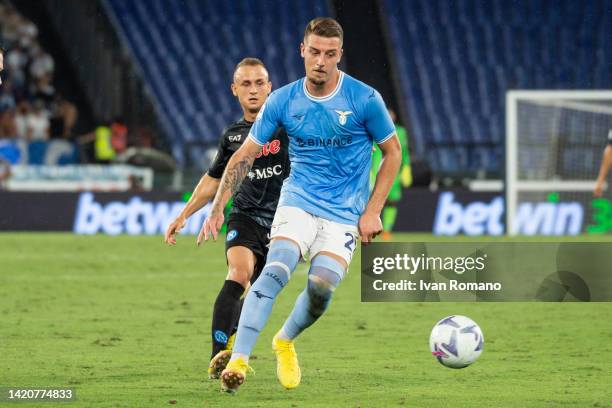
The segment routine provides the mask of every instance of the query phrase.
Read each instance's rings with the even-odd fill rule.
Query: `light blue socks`
[[[305,329],[314,323],[325,311],[331,301],[333,292],[340,282],[344,274],[344,268],[342,264],[336,260],[326,255],[319,255],[312,261],[308,276],[308,285],[298,297],[294,307],[290,315],[287,319],[281,331],[281,337],[291,341],[296,337]]]
[[[267,262],[259,277],[249,290],[244,302],[239,322],[237,335],[233,351],[232,360],[238,357],[248,360],[260,332],[267,322],[277,295],[288,282],[300,258],[300,251],[298,245],[291,241],[285,240],[274,240],[267,255]]]

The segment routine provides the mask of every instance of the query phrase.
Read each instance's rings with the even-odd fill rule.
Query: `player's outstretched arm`
[[[607,176],[609,169],[612,164],[612,145],[608,144],[604,151],[603,158],[600,168],[599,175],[597,179],[595,188],[594,192],[594,196],[601,197],[603,185]]]
[[[401,165],[401,147],[397,135],[395,135],[380,145],[379,146],[382,152],[383,158],[378,174],[376,178],[375,185],[366,208],[359,221],[359,231],[363,243],[366,244],[372,241],[382,230],[382,223],[380,218],[380,214],[383,208],[392,185]]]
[[[232,195],[237,192],[242,182],[250,170],[255,159],[262,147],[256,143],[249,137],[245,141],[242,145],[232,156],[228,163],[221,179],[220,185],[215,196],[212,207],[211,212],[205,221],[197,240],[199,246],[203,237],[206,242],[211,235],[216,241],[218,233],[224,221],[223,210]]]
[[[168,227],[165,234],[164,241],[167,244],[172,245],[176,245],[176,236],[184,226],[187,219],[214,198],[221,180],[210,176],[206,172],[201,178],[194,190],[189,200],[181,212]]]

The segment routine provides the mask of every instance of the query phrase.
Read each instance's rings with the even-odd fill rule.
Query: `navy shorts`
[[[256,263],[251,280],[251,283],[255,282],[265,264],[269,243],[269,229],[262,226],[246,215],[238,213],[234,213],[229,216],[227,226],[227,235],[225,243],[226,251],[226,256],[229,249],[235,246],[243,246],[251,250],[256,257]]]

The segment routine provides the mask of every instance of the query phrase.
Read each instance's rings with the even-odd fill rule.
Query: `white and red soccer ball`
[[[467,317],[458,315],[453,315],[444,318],[437,322],[433,328],[431,333],[429,342],[432,355],[443,365],[450,368],[464,368],[475,362],[479,357],[483,350],[484,342],[484,337],[480,328],[474,321]]]

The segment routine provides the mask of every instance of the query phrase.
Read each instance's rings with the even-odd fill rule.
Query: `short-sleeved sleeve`
[[[269,97],[260,110],[254,123],[249,133],[249,136],[256,144],[263,145],[270,140],[277,128],[281,127],[281,119],[280,114],[281,110],[278,93],[274,92]]]
[[[219,143],[218,149],[212,164],[207,172],[209,176],[215,178],[220,179],[222,176],[226,166],[233,152],[229,150],[226,141],[226,135],[224,131]]]
[[[610,129],[608,133],[608,137],[607,138],[608,144],[612,145],[612,129]]]
[[[379,144],[384,142],[390,138],[395,132],[395,127],[387,110],[384,102],[380,93],[373,89],[371,93],[368,97],[365,107],[365,125],[367,130],[373,138],[375,142]]]

